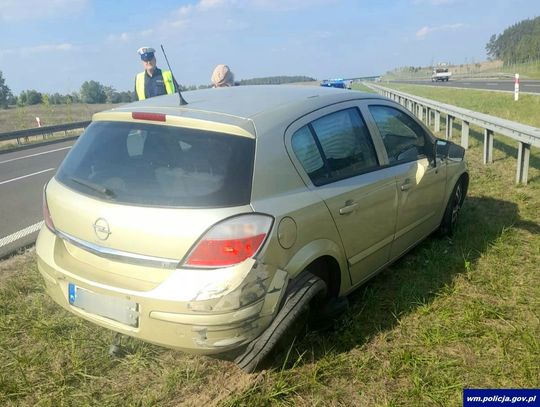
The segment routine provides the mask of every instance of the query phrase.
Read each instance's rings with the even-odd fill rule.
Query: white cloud
[[[87,6],[89,0],[0,0],[0,21],[9,22],[17,22],[27,20],[42,20],[50,18],[56,18],[79,13]]]
[[[427,37],[429,35],[434,32],[441,31],[454,31],[465,26],[465,24],[461,23],[457,23],[455,24],[447,24],[433,27],[425,26],[420,29],[416,32],[416,36],[418,39],[422,39]]]

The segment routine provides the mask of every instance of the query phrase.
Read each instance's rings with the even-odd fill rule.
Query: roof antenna
[[[181,94],[180,87],[175,78],[173,73],[163,46],[161,43],[161,49],[165,57],[168,67],[171,72],[173,79],[174,84],[178,92],[180,103],[181,106],[186,105],[188,104],[182,96]]]

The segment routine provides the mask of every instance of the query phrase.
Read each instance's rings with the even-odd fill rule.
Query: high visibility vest
[[[145,91],[145,71],[144,71],[136,75],[136,92],[139,100],[146,100]],[[171,71],[162,71],[162,76],[164,81],[165,89],[167,94],[173,94],[175,91],[174,85],[173,78]]]

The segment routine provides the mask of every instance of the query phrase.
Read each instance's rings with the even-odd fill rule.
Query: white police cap
[[[137,50],[137,51],[139,55],[141,55],[149,53],[155,53],[155,49],[151,47],[142,47]]]

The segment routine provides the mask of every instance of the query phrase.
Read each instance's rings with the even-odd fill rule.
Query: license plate
[[[79,287],[72,283],[68,283],[68,298],[71,305],[81,309],[89,313],[97,315],[134,327],[138,327],[139,315],[139,308],[138,303],[121,298],[95,293],[86,289]]]

